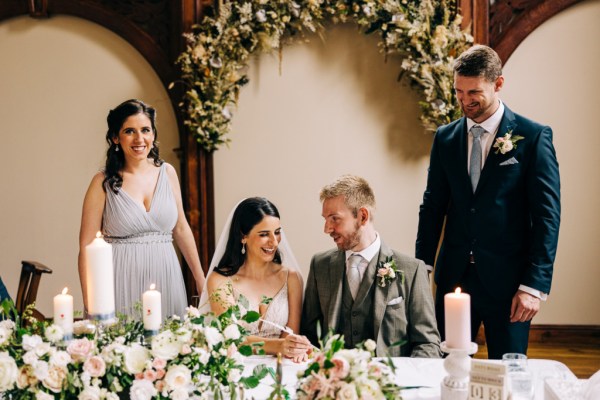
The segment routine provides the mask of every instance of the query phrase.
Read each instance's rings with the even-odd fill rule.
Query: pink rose
[[[143,374],[143,378],[153,382],[157,379],[157,375],[158,375],[156,371],[152,369],[147,369]]]
[[[84,371],[88,373],[92,377],[100,377],[105,375],[106,369],[106,365],[104,361],[101,357],[96,355],[91,357],[85,361],[83,368]]]
[[[141,372],[139,373],[134,374],[134,376],[136,380],[140,380],[144,379],[144,374]]]
[[[154,358],[152,362],[152,367],[157,370],[161,370],[165,368],[167,364],[167,362],[165,359],[159,358]]]
[[[379,268],[377,274],[382,277],[386,276],[389,272],[389,267],[381,267],[383,268]]]
[[[350,370],[350,365],[347,360],[343,358],[339,358],[334,356],[331,360],[334,365],[330,370],[330,377],[333,379],[341,380],[347,377]]]
[[[166,373],[164,369],[161,369],[156,371],[157,373],[157,379],[162,379],[165,375]]]
[[[72,340],[69,344],[66,351],[70,354],[74,361],[78,361],[80,362],[86,360],[90,356],[94,349],[94,343],[87,338],[78,339]]]

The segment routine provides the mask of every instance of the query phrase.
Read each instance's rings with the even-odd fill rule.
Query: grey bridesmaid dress
[[[113,245],[113,256],[116,311],[141,320],[141,315],[134,311],[134,304],[141,303],[143,292],[149,289],[151,284],[156,284],[156,290],[161,292],[162,319],[174,315],[183,316],[187,306],[186,291],[179,261],[173,245],[172,231],[176,224],[178,216],[176,203],[166,170],[166,166],[164,162],[160,167],[158,179],[149,211],[141,204],[133,200],[122,187],[117,194],[107,187],[105,207],[103,215],[103,232],[106,241]]]

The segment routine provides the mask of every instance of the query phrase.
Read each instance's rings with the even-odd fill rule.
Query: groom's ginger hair
[[[352,175],[343,175],[330,184],[323,187],[320,192],[320,200],[322,201],[340,196],[344,196],[345,204],[352,212],[355,218],[358,214],[358,210],[362,207],[368,208],[371,220],[373,217],[373,212],[376,206],[374,193],[367,181],[364,178]]]

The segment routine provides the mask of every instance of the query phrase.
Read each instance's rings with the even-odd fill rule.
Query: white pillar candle
[[[155,331],[159,329],[162,321],[161,312],[161,293],[155,289],[155,284],[152,284],[149,290],[143,293],[142,301],[143,307],[143,319],[144,329],[148,331]]]
[[[104,241],[100,232],[98,232],[95,239],[86,247],[86,273],[87,295],[87,302],[88,312],[92,318],[99,319],[109,319],[114,317],[115,311],[114,283],[113,278],[113,268],[112,247],[108,242]]]
[[[449,293],[444,296],[445,322],[445,338],[446,344],[449,348],[458,349],[468,349],[471,342],[470,298],[470,294],[462,293],[459,287],[454,293]]]
[[[64,333],[64,337],[70,337],[73,332],[73,297],[67,293],[68,289],[65,287],[61,294],[56,295],[53,299],[53,303],[54,319],[53,317],[54,324],[61,327]]]

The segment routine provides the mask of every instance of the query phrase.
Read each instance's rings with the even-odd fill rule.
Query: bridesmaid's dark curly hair
[[[142,113],[150,119],[154,137],[152,148],[147,157],[153,159],[154,166],[160,166],[163,162],[159,156],[159,151],[157,139],[158,134],[155,123],[156,117],[156,112],[154,108],[137,99],[131,99],[122,103],[114,109],[110,111],[107,117],[108,130],[106,136],[106,140],[109,146],[107,152],[106,162],[104,172],[105,176],[103,188],[107,185],[117,194],[123,183],[121,173],[125,163],[124,155],[122,149],[117,151],[119,145],[114,143],[113,139],[118,137],[120,131],[126,119],[131,116]]]
[[[272,216],[280,219],[279,212],[275,205],[265,198],[259,197],[252,197],[244,200],[238,205],[233,215],[227,243],[223,256],[214,270],[224,276],[231,276],[236,274],[245,261],[245,254],[241,254],[242,246],[242,239],[244,235],[248,235],[252,228],[260,222],[266,216]],[[273,263],[281,264],[281,256],[278,249],[274,255]]]

